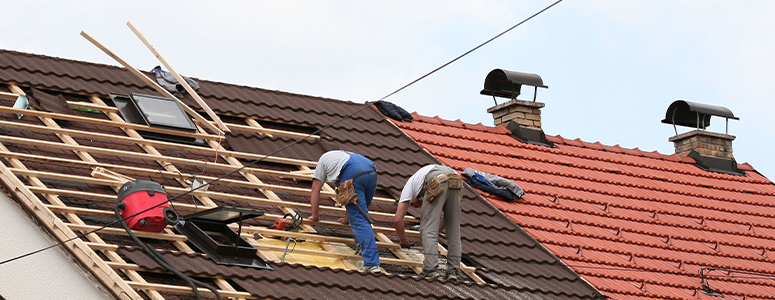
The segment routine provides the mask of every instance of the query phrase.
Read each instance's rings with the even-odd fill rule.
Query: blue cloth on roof
[[[508,202],[512,202],[524,195],[524,191],[515,183],[509,180],[499,176],[487,173],[471,168],[467,168],[461,173],[465,178],[466,183],[479,190],[498,197]]]

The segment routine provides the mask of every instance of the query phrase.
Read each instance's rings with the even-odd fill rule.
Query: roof
[[[698,291],[702,288],[699,272],[705,268],[707,286],[731,299],[773,299],[775,292],[775,256],[775,223],[775,185],[747,164],[738,165],[747,175],[739,176],[704,171],[694,166],[691,158],[605,145],[557,136],[546,137],[558,147],[553,148],[524,143],[510,137],[508,129],[421,116],[414,113],[414,123],[400,122],[395,123],[443,163],[460,171],[469,167],[512,180],[527,192],[520,201],[509,203],[488,195],[491,202],[605,295],[618,299],[717,299]]]
[[[474,190],[464,191],[461,227],[464,261],[471,271],[465,282],[453,283],[421,280],[406,275],[419,264],[397,247],[391,223],[395,200],[406,179],[421,166],[438,161],[372,107],[321,132],[320,138],[310,138],[264,161],[209,187],[208,192],[195,192],[196,197],[176,199],[174,207],[185,214],[206,207],[229,205],[264,209],[268,215],[242,226],[242,236],[259,248],[259,256],[269,261],[274,271],[215,265],[184,243],[187,238],[169,229],[159,234],[146,234],[151,243],[187,272],[214,283],[226,294],[241,298],[339,298],[344,294],[357,298],[373,297],[398,299],[431,297],[477,299],[597,299],[603,296]],[[28,111],[19,121],[14,114],[0,113],[0,142],[8,149],[2,149],[4,182],[17,200],[31,208],[37,218],[45,220],[47,230],[60,239],[110,223],[118,182],[106,177],[93,178],[94,167],[99,166],[129,176],[163,182],[172,196],[183,192],[187,179],[209,180],[283,146],[350,113],[364,104],[228,84],[198,79],[200,95],[232,130],[219,145],[218,136],[201,135],[213,141],[209,147],[185,146],[143,139],[133,130],[147,127],[128,126],[111,109],[108,93],[128,94],[133,93],[157,94],[154,90],[123,68],[5,50],[0,51],[0,89],[14,91],[13,85],[39,88],[53,94],[63,92],[71,107],[79,101],[93,102],[105,115],[73,110],[74,117]],[[364,154],[377,164],[380,201],[370,207],[381,244],[380,256],[390,275],[365,274],[328,267],[314,267],[279,261],[285,247],[272,245],[272,239],[258,239],[260,234],[284,235],[264,229],[277,217],[295,209],[308,213],[309,176],[294,172],[308,170],[323,152],[336,148]],[[185,285],[170,279],[170,275],[157,275],[158,267],[131,247],[133,243],[117,229],[109,228],[75,242],[70,251],[115,294],[135,293],[143,297],[176,298],[187,294]],[[320,222],[306,222],[314,232],[302,236],[305,240],[289,251],[297,262],[336,260],[332,265],[348,267],[353,247],[341,247],[353,238],[351,231],[333,221],[343,215],[330,199],[325,200]],[[194,109],[200,108],[189,96],[182,100]],[[0,108],[7,111],[14,101],[2,100]],[[320,245],[324,250],[302,249],[307,244]],[[410,233],[410,241],[419,242],[417,231]],[[8,266],[0,266],[0,272],[8,272]]]

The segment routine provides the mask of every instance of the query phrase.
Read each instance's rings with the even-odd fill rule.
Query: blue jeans
[[[364,262],[364,266],[372,266],[379,265],[379,255],[372,226],[355,205],[360,206],[364,212],[368,214],[368,208],[372,201],[376,188],[377,176],[376,171],[359,176],[353,180],[354,189],[358,199],[356,202],[346,205],[345,207],[348,213],[348,218],[350,227],[354,234],[355,242],[360,244],[362,248],[361,252]],[[346,164],[342,167],[340,174],[339,181],[344,181],[352,178],[359,173],[370,170],[375,171],[376,169],[374,163],[370,160],[362,155],[350,153],[350,158]]]

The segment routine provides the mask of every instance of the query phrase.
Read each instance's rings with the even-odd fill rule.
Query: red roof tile
[[[490,134],[472,133],[469,129],[481,125],[445,126],[443,121],[425,122],[427,118],[417,115],[415,123],[397,122],[401,128],[441,161],[458,170],[469,167],[502,176],[515,182],[527,192],[522,200],[510,204],[487,196],[492,203],[607,296],[622,299],[713,299],[697,290],[701,288],[699,273],[700,268],[732,269],[732,273],[718,273],[708,280],[713,289],[729,297],[740,299],[771,299],[775,293],[775,258],[770,257],[775,247],[775,184],[756,172],[748,163],[737,166],[748,176],[740,176],[703,171],[695,166],[691,158],[605,145],[557,136],[547,136],[558,148],[552,148],[522,143],[508,136],[508,132],[478,128]]]

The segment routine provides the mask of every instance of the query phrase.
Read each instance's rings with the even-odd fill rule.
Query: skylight
[[[124,120],[130,123],[145,125],[156,128],[174,130],[193,133],[198,132],[197,128],[191,119],[190,119],[176,99],[150,95],[133,93],[129,95],[110,94],[111,98]],[[200,145],[205,143],[200,139],[150,132],[140,131],[141,135],[148,138],[166,141],[177,142]]]

